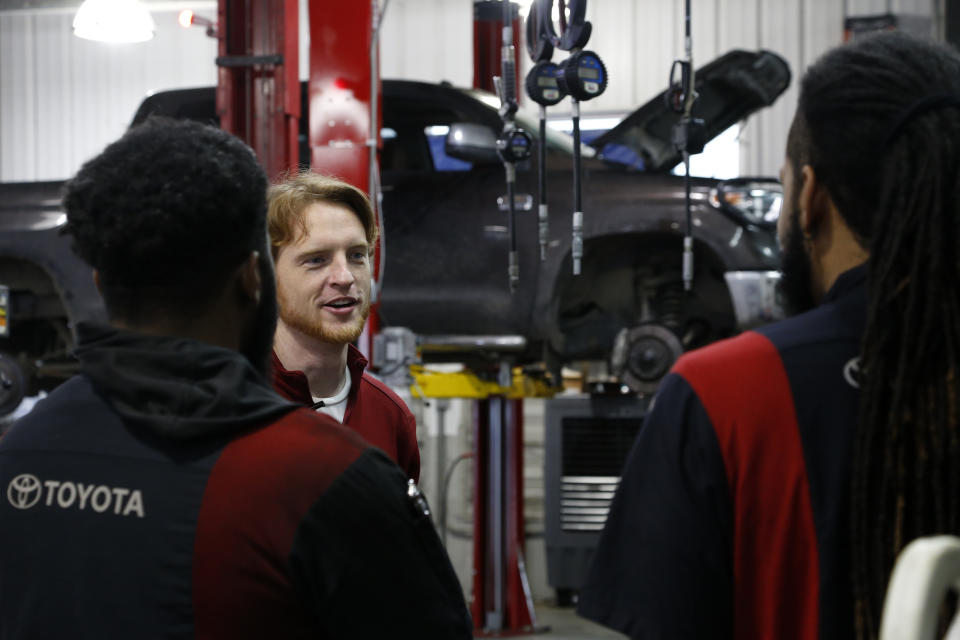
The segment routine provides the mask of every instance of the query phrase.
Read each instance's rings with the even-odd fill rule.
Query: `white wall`
[[[458,86],[471,86],[473,77],[472,55],[473,13],[471,0],[390,0],[385,14],[381,35],[381,77],[435,81],[446,80]]]
[[[183,30],[176,23],[177,12],[169,2],[154,14],[159,33],[150,43],[136,45],[107,45],[79,40],[70,34],[71,12],[4,12],[0,1],[0,181],[67,178],[87,158],[122,133],[139,101],[150,90],[215,83],[215,42],[198,29]],[[768,48],[786,57],[794,73],[794,83],[774,106],[751,119],[740,135],[742,174],[775,174],[781,163],[786,134],[796,99],[796,79],[819,54],[842,40],[843,16],[890,12],[934,16],[934,0],[693,0],[694,62],[699,65],[732,48]],[[595,28],[589,44],[608,64],[611,82],[605,95],[583,105],[583,112],[626,112],[665,88],[671,60],[683,55],[683,2],[679,0],[593,0],[586,11]],[[469,84],[472,80],[472,0],[390,0],[382,32],[381,63],[383,76]],[[212,17],[214,3],[206,1],[201,12]]]

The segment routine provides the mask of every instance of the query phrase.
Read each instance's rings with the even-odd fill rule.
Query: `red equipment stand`
[[[523,477],[523,426],[522,399],[508,399],[502,395],[475,401],[474,410],[475,487],[474,492],[474,561],[472,614],[475,631],[478,636],[505,636],[537,632],[534,606],[526,572],[524,554]]]

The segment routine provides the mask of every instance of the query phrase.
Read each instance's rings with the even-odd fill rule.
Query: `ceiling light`
[[[138,0],[84,0],[73,21],[74,34],[80,38],[111,43],[128,43],[145,42],[153,37],[156,29],[154,21],[145,5]]]
[[[206,27],[206,35],[210,37],[217,37],[216,30],[216,25],[212,20],[196,15],[191,9],[185,9],[178,14],[178,21],[181,26],[185,28],[189,28],[195,25]]]
[[[185,28],[189,28],[193,23],[194,16],[194,12],[189,9],[184,9],[178,16],[178,21],[181,26]]]

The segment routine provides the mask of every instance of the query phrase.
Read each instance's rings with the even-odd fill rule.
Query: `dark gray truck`
[[[419,336],[516,336],[503,353],[447,353],[447,357],[473,362],[479,368],[506,358],[515,364],[544,363],[555,374],[563,363],[588,360],[612,363],[612,374],[635,391],[651,391],[680,351],[700,346],[777,316],[774,294],[779,257],[774,228],[781,201],[780,185],[774,179],[715,180],[695,177],[692,187],[695,269],[692,292],[684,293],[681,279],[681,249],[686,217],[683,178],[669,172],[681,160],[671,143],[671,130],[678,117],[666,108],[663,93],[583,147],[584,254],[582,275],[571,275],[572,140],[551,129],[546,142],[551,234],[546,259],[540,260],[536,209],[537,157],[518,168],[518,237],[521,279],[516,293],[509,292],[506,267],[508,244],[504,173],[488,148],[459,145],[453,134],[472,124],[499,131],[495,99],[481,92],[422,82],[387,80],[383,81],[383,150],[381,163],[385,257],[379,309],[384,326],[408,327]],[[68,238],[62,235],[61,182],[0,184],[0,415],[16,407],[21,397],[54,387],[77,369],[71,353],[77,321],[106,319],[88,269],[70,250]],[[790,83],[790,71],[782,57],[770,52],[733,51],[698,70],[695,115],[705,120],[709,138],[775,101]],[[152,113],[216,123],[213,88],[162,91],[145,99],[134,119],[134,125]],[[538,123],[521,114],[519,123],[536,137]],[[304,116],[302,159],[308,157]]]

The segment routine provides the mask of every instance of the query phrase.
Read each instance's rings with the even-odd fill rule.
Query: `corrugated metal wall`
[[[107,45],[79,40],[71,35],[72,12],[29,13],[0,11],[0,181],[54,179],[70,176],[83,161],[122,133],[141,98],[150,90],[215,83],[215,42],[198,29],[184,30],[177,25],[175,10],[153,11],[158,28],[157,38],[141,45]],[[796,78],[819,54],[841,41],[844,16],[891,12],[934,17],[935,0],[693,0],[694,58],[697,65],[733,48],[768,48],[786,57]],[[588,5],[588,17],[595,25],[589,46],[606,60],[612,81],[604,96],[583,105],[583,112],[626,112],[665,88],[671,60],[683,54],[683,2],[679,0],[595,0]],[[468,85],[472,82],[472,0],[391,0],[382,31],[381,60],[383,77],[411,78]],[[796,97],[796,82],[774,107],[753,118],[741,134],[741,169],[744,174],[775,174],[782,160],[783,148]],[[205,2],[202,12],[212,16],[214,3]]]
[[[82,40],[71,35],[73,12],[0,13],[0,181],[59,179],[71,175],[81,164],[123,133],[143,97],[150,91],[175,87],[209,85],[217,81],[213,63],[217,43],[198,28],[186,30],[177,25],[175,11],[153,11],[157,27],[156,38],[144,44],[112,45]],[[215,4],[208,3],[207,15],[215,14]]]
[[[797,81],[805,68],[830,47],[842,42],[844,17],[848,16],[878,14],[889,12],[932,17],[935,0],[776,0],[692,0],[693,61],[698,66],[732,49],[768,49],[784,56],[795,75],[791,86],[775,105],[750,119],[741,133],[741,174],[746,175],[776,175],[782,162],[786,137],[796,102]],[[620,111],[632,109],[665,88],[671,61],[683,55],[684,3],[680,1],[600,0],[588,4],[588,17],[595,25],[589,46],[604,58],[610,71],[610,86],[603,96],[583,106],[583,111]]]

